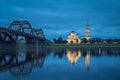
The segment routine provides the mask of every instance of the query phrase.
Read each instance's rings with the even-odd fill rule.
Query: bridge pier
[[[39,48],[41,43],[37,38],[33,38],[27,37],[25,39],[27,48],[29,49],[33,48],[31,49],[38,48]]]
[[[36,41],[35,38],[25,37],[26,44],[35,44]]]

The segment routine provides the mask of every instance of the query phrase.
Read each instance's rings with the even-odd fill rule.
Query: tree
[[[56,38],[53,39],[54,43],[57,43],[58,42]]]
[[[67,43],[67,42],[65,39],[64,41],[62,37],[58,37],[58,39],[54,38],[53,39],[54,43],[60,43],[58,44]]]
[[[111,39],[107,39],[107,43],[110,43],[108,44],[112,43],[112,39],[110,38]]]
[[[66,44],[67,42],[67,40],[65,40],[62,42]]]
[[[82,41],[82,43],[87,43],[87,41],[85,37]]]
[[[58,38],[58,43],[63,43],[63,38],[61,37]]]

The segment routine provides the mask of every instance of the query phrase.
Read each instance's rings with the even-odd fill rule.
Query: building
[[[78,33],[77,35],[73,29],[70,34],[68,36],[67,40],[67,44],[80,44],[81,43],[81,39],[78,37]],[[85,38],[88,42],[90,39],[90,28],[88,22],[87,22],[85,34]]]
[[[77,35],[73,29],[69,35],[68,34],[67,44],[80,44],[81,42],[80,38],[78,37],[78,33]]]
[[[86,28],[86,32],[85,37],[88,42],[90,39],[90,31],[89,24],[87,22]]]

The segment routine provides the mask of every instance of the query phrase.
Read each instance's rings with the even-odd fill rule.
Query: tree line
[[[86,38],[82,38],[84,39],[81,39],[81,43],[110,43],[108,44],[113,43],[120,43],[120,39],[110,39],[112,38],[106,39],[96,38],[92,38],[88,41],[87,42]],[[53,43],[66,44],[67,42],[67,40],[65,40],[61,37],[57,37],[59,38],[53,38]]]
[[[55,38],[53,39],[54,43],[57,43],[64,44],[68,42],[61,37],[56,38],[58,39]]]

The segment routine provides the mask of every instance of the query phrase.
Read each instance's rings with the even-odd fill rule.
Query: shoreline
[[[120,48],[120,46],[47,46],[47,48]]]
[[[120,47],[120,44],[69,44],[71,45],[65,44],[50,44],[50,47]]]
[[[51,44],[48,46],[42,46],[40,45],[36,46],[35,44],[31,45],[33,44],[27,45],[22,44],[18,44],[14,46],[12,45],[8,45],[0,46],[0,50],[3,49],[9,49],[14,48],[14,49],[18,47],[21,48],[26,48],[33,49],[31,48],[35,49],[36,47],[43,48],[119,48],[120,50],[120,44],[73,44],[69,45],[65,44]]]

